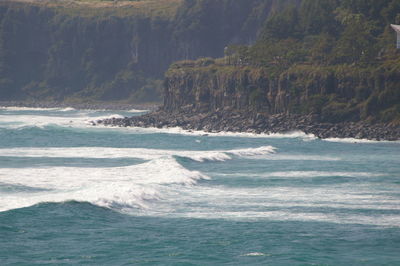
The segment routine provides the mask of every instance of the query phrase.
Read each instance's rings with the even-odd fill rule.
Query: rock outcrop
[[[280,114],[303,115],[316,114],[321,121],[334,123],[348,121],[387,122],[400,123],[386,114],[397,104],[400,73],[385,74],[376,70],[372,71],[349,66],[345,67],[341,66],[337,69],[330,67],[295,66],[275,76],[261,68],[249,66],[236,66],[219,64],[210,59],[203,59],[195,62],[190,61],[174,64],[167,73],[164,83],[164,110],[168,112],[179,112],[184,108],[191,106],[192,111],[197,113],[212,112],[228,108],[253,113],[262,113],[268,115]]]
[[[319,69],[313,72],[306,68],[292,68],[276,77],[269,74],[265,69],[248,66],[238,66],[226,65],[219,58],[219,63],[212,59],[202,59],[195,62],[187,61],[174,64],[166,74],[164,85],[164,105],[158,111],[139,117],[94,121],[94,124],[121,126],[156,127],[179,127],[190,130],[202,130],[208,132],[230,131],[235,132],[270,133],[279,133],[299,130],[323,138],[346,138],[388,140],[400,140],[400,127],[396,120],[384,121],[382,115],[392,108],[393,103],[388,100],[383,104],[373,104],[375,97],[382,100],[388,88],[398,81],[383,77],[378,73],[370,73],[362,71],[355,71],[351,68],[340,70]]]
[[[93,121],[93,125],[99,125],[125,127],[152,127],[156,128],[175,127],[179,127],[188,130],[199,130],[207,132],[230,132],[265,133],[284,133],[296,131],[301,131],[308,134],[312,134],[319,138],[347,138],[381,140],[400,140],[400,127],[381,123],[372,124],[367,122],[347,122],[335,123],[321,122],[316,115],[292,115],[284,114],[268,115],[243,112],[231,109],[219,110],[214,112],[200,113],[195,113],[189,107],[183,109],[179,112],[168,112],[160,110],[142,116],[119,118],[114,118],[103,120]]]

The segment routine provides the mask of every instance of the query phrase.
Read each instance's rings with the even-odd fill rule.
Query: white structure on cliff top
[[[397,48],[399,48],[400,50],[400,25],[397,25],[391,24],[391,27],[396,31],[397,35]]]

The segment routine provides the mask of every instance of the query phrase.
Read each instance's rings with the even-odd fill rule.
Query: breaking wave
[[[149,112],[149,110],[145,110],[135,109],[131,109],[129,110],[128,111],[128,112],[133,113],[142,113]]]
[[[6,128],[17,129],[31,127],[35,127],[42,128],[46,126],[53,125],[64,127],[68,127],[85,128],[92,127],[91,125],[93,120],[107,119],[112,118],[123,118],[123,116],[116,114],[106,115],[94,117],[89,115],[88,113],[81,112],[73,115],[64,116],[60,115],[53,116],[45,115],[32,115],[20,114],[11,116],[11,115],[0,115],[0,128]],[[67,108],[62,112],[72,111]]]
[[[68,107],[58,110],[64,112],[72,111],[76,111],[76,109],[72,107]]]
[[[348,143],[370,143],[368,144],[377,143],[382,143],[386,142],[391,143],[400,143],[400,141],[396,141],[378,140],[361,139],[351,138],[327,138],[322,140],[330,142]]]
[[[188,158],[200,162],[208,160],[221,161],[230,159],[234,156],[248,156],[274,153],[275,148],[270,146],[263,146],[256,148],[240,149],[213,151],[193,151],[163,150],[139,148],[105,148],[101,147],[59,148],[20,148],[0,149],[0,156],[28,157],[79,158],[137,158],[149,160],[141,164],[122,167],[93,168],[67,167],[17,168],[0,168],[0,178],[3,184],[7,184],[7,187],[24,187],[22,198],[20,193],[6,193],[0,200],[0,211],[29,206],[44,202],[85,201],[99,206],[120,209],[138,208],[145,209],[150,202],[162,198],[169,185],[193,186],[200,180],[208,180],[210,177],[198,171],[188,170],[176,161],[175,156]]]
[[[25,207],[45,202],[84,201],[100,206],[119,209],[130,208],[147,208],[147,204],[154,200],[158,200],[163,197],[163,190],[167,190],[169,185],[177,185],[190,186],[194,185],[200,180],[206,180],[210,177],[199,172],[186,169],[173,158],[167,157],[155,159],[142,164],[124,167],[99,168],[60,167],[38,168],[0,168],[0,176],[3,184],[7,184],[8,187],[16,186],[25,188],[21,193],[5,193],[0,199],[0,211],[4,211],[17,208]]]
[[[275,152],[276,148],[269,146],[262,146],[255,148],[224,150],[198,151],[165,150],[140,148],[118,148],[96,147],[63,148],[10,148],[0,149],[1,156],[34,157],[48,157],[71,158],[123,158],[135,158],[147,160],[151,160],[159,158],[163,156],[175,156],[188,158],[199,162],[208,161],[223,161],[232,159],[232,156],[248,157],[253,156],[268,155]]]
[[[170,127],[160,128],[150,127],[146,128],[138,127],[129,127],[126,128],[135,131],[141,131],[145,133],[162,133],[183,135],[194,136],[199,136],[222,137],[235,137],[258,138],[299,138],[305,140],[313,140],[318,139],[312,134],[307,134],[301,131],[295,131],[283,133],[263,133],[241,132],[232,132],[226,131],[214,132],[210,132],[198,130],[189,130],[178,127]]]
[[[0,110],[15,111],[51,111],[60,110],[60,108],[46,108],[28,107],[24,107],[12,106],[6,107],[2,106],[1,105]]]

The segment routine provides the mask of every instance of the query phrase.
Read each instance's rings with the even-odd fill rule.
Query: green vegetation
[[[400,22],[400,2],[395,0],[384,0],[380,1],[366,0],[361,1],[349,0],[323,0],[319,1],[303,0],[300,7],[291,6],[269,18],[266,23],[261,37],[257,44],[250,48],[246,58],[251,64],[262,66],[269,66],[273,64],[278,68],[284,68],[297,63],[309,63],[321,65],[355,64],[364,67],[388,60],[398,59],[398,54],[393,43],[395,37],[388,24]]]
[[[69,5],[54,6],[60,11],[71,16],[90,17],[102,17],[106,16],[129,17],[146,17],[163,19],[168,20],[174,18],[179,7],[182,4],[183,0],[157,0],[125,1],[87,0],[83,0],[74,2]]]
[[[391,23],[400,24],[400,0],[319,0],[305,0],[288,3],[266,19],[259,38],[255,44],[250,46],[240,45],[229,45],[225,51],[225,57],[215,61],[214,66],[207,66],[214,69],[214,73],[224,71],[231,65],[244,72],[250,69],[262,69],[267,79],[283,83],[292,100],[287,108],[291,112],[307,114],[318,113],[327,121],[359,120],[382,121],[400,124],[400,51],[396,49],[395,34],[390,27]],[[169,74],[173,73],[175,69],[187,66],[202,68],[201,62],[176,64],[171,67]],[[256,98],[263,97],[262,90],[255,88],[251,95],[249,104],[256,102]]]
[[[39,1],[31,0],[6,0],[2,4],[9,5],[18,6],[21,8],[28,8],[30,6],[53,9],[59,12],[73,16],[88,17],[99,17],[110,16],[125,17],[132,16],[139,17],[137,16],[146,17],[157,17],[167,19],[173,19],[178,9],[184,0],[105,0],[43,0]]]

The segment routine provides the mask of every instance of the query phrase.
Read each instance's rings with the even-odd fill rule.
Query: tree
[[[360,61],[364,63],[367,63],[373,59],[376,55],[376,38],[372,33],[377,29],[374,21],[367,20],[364,15],[359,13],[355,14],[346,9],[339,9],[336,10],[336,18],[342,25],[344,29],[340,37],[334,50],[334,62],[339,63],[352,63]]]

